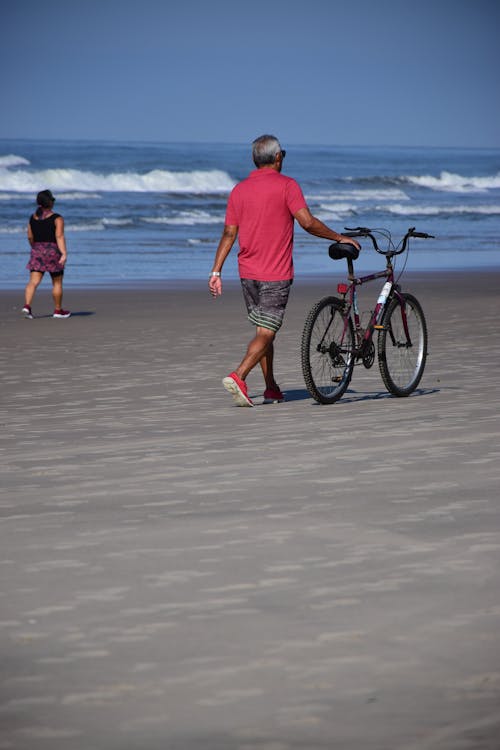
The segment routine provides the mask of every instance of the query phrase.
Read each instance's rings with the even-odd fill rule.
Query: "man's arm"
[[[232,225],[225,225],[222,234],[216,253],[212,270],[209,280],[209,288],[212,296],[217,297],[222,293],[222,283],[220,275],[223,265],[237,237],[238,231],[238,226]],[[218,273],[219,275],[212,275],[212,273]]]
[[[308,208],[301,208],[293,215],[303,229],[314,236],[338,242],[351,244],[360,250],[360,246],[358,242],[352,238],[347,237],[336,232],[312,215]]]

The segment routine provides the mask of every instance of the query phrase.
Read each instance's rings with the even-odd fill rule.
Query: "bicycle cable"
[[[402,276],[405,270],[408,261],[409,255],[409,240],[408,240],[405,252],[403,266],[399,272],[396,278],[396,274],[395,276],[395,284],[397,284]],[[394,270],[396,270],[395,267]]]
[[[387,250],[385,251],[377,251],[384,255],[396,249],[394,245],[390,231],[383,228],[376,228],[371,231],[375,234],[379,235],[387,240]]]

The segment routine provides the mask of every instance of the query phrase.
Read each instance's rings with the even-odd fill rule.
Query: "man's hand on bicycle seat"
[[[339,235],[337,240],[336,241],[340,243],[343,243],[353,245],[356,249],[361,250],[361,246],[355,239],[348,237],[344,235]]]

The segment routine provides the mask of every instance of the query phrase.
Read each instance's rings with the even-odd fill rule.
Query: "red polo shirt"
[[[228,200],[225,225],[238,226],[238,236],[240,249],[238,259],[240,277],[263,281],[279,281],[293,278],[293,242],[294,214],[302,208],[307,207],[301,188],[295,180],[282,174],[271,168],[261,168],[254,171],[233,189]]]

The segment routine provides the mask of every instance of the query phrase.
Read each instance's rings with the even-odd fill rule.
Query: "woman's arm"
[[[64,232],[64,218],[60,216],[55,219],[55,229],[56,241],[58,248],[61,253],[61,257],[59,262],[63,265],[66,263],[67,257],[67,252],[65,239]]]

